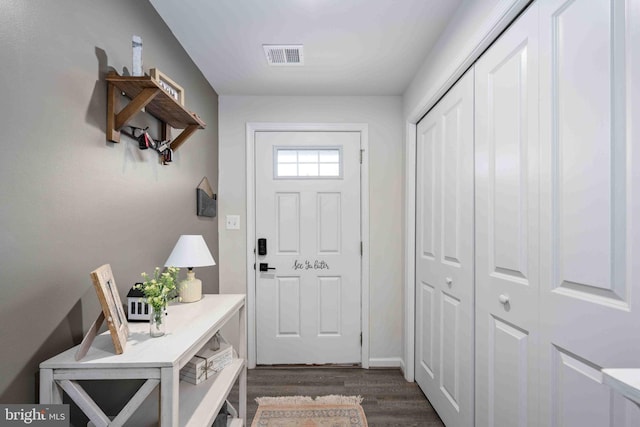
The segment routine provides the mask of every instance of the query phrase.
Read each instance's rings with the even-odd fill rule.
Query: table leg
[[[239,379],[239,416],[243,421],[243,425],[247,427],[247,413],[246,409],[247,401],[247,372],[245,367],[240,374]]]
[[[161,371],[160,396],[160,423],[161,427],[177,427],[179,420],[179,370],[172,368],[162,368]]]
[[[239,357],[245,361],[245,365],[243,368],[239,377],[239,416],[243,421],[243,425],[247,426],[247,415],[246,411],[247,395],[247,350],[246,305],[243,305],[239,311],[239,350],[238,348]]]
[[[40,369],[40,388],[39,395],[40,404],[59,404],[63,403],[62,397],[62,392],[60,388],[56,383],[53,378],[53,369]]]

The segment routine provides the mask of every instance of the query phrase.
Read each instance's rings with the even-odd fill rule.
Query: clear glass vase
[[[150,337],[160,337],[165,335],[166,328],[166,324],[165,313],[166,307],[163,307],[157,310],[151,305],[150,318]]]

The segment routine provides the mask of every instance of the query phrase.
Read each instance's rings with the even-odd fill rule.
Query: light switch
[[[226,215],[226,229],[240,229],[240,216],[238,215]]]

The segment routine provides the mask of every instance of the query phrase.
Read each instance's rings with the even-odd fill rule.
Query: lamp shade
[[[173,250],[165,263],[165,266],[182,267],[199,267],[216,265],[215,261],[202,235],[181,235]]]

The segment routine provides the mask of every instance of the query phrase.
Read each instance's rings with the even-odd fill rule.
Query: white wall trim
[[[255,287],[255,256],[254,252],[255,242],[255,196],[254,192],[255,186],[255,132],[260,127],[252,123],[247,123],[246,128],[246,157],[245,161],[246,167],[246,226],[247,234],[246,250],[247,300],[247,358],[248,368],[252,369],[256,367],[256,308],[255,300],[256,296]]]
[[[404,335],[405,341],[404,374],[407,381],[414,382],[414,376],[415,314],[415,239],[416,210],[415,206],[416,200],[416,148],[417,124],[407,122],[405,131],[406,135],[405,172],[405,195],[406,199],[405,222],[405,234],[406,238],[405,259],[405,304],[404,308],[405,316],[405,328]]]
[[[415,247],[416,157],[417,124],[420,120],[473,64],[490,45],[527,6],[532,0],[501,0],[494,8],[489,16],[478,29],[474,36],[469,39],[468,50],[462,50],[458,60],[451,63],[452,69],[442,83],[429,88],[426,94],[416,106],[412,108],[406,119],[405,136],[406,155],[405,160],[405,189],[406,193],[405,234],[405,304],[404,333],[405,343],[404,366],[405,380],[414,381],[415,355]]]
[[[362,154],[361,177],[361,237],[363,244],[363,248],[361,268],[362,291],[361,310],[361,321],[362,337],[361,360],[362,368],[367,369],[370,367],[369,359],[370,349],[370,333],[369,329],[370,321],[370,292],[369,259],[370,255],[369,230],[369,160],[368,137],[368,124],[352,124],[353,128],[357,127],[361,135],[361,146]]]
[[[368,124],[364,123],[266,123],[248,122],[246,126],[246,178],[247,210],[246,214],[247,242],[247,262],[246,266],[247,278],[247,294],[248,368],[252,369],[256,367],[257,355],[256,337],[255,274],[254,266],[255,260],[254,248],[256,239],[255,232],[255,133],[261,131],[291,131],[342,132],[347,131],[360,133],[360,147],[363,151],[361,171],[361,236],[363,244],[363,252],[361,266],[361,321],[362,339],[361,362],[362,368],[369,368],[371,363],[369,357],[370,348],[369,313],[370,308],[369,243],[369,175]]]
[[[402,359],[399,357],[390,357],[388,358],[373,358],[369,359],[369,366],[372,368],[378,368],[382,367],[387,368],[402,368]]]

